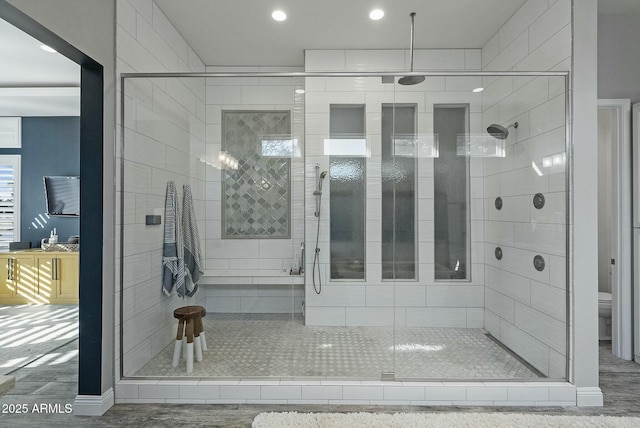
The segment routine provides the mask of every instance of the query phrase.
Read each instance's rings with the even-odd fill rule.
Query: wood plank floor
[[[0,426],[83,427],[119,427],[123,426],[150,427],[202,426],[213,427],[250,427],[253,418],[259,413],[266,411],[334,411],[345,412],[354,411],[387,412],[504,412],[582,415],[640,416],[640,365],[612,357],[610,344],[601,344],[600,349],[600,385],[604,393],[604,407],[598,408],[464,407],[366,406],[286,405],[178,405],[156,404],[124,404],[116,405],[100,418],[81,417],[63,413],[45,414],[31,412],[33,406],[44,403],[56,405],[62,410],[66,404],[72,404],[77,392],[77,353],[77,341],[55,351],[70,358],[64,364],[48,365],[46,361],[38,365],[32,364],[13,373],[16,377],[16,388],[0,399],[0,408],[13,404],[26,404],[31,411],[27,414],[0,414]],[[62,357],[57,356],[55,362]]]

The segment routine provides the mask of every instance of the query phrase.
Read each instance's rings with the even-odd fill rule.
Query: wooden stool
[[[183,337],[187,341],[184,350],[184,355],[188,373],[193,371],[193,362],[194,350],[197,361],[202,361],[202,350],[207,351],[203,328],[202,319],[206,314],[205,308],[201,306],[186,306],[174,310],[174,318],[178,319],[178,326],[172,364],[174,368],[178,365],[182,348]]]

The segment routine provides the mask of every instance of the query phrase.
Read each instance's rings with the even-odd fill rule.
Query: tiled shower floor
[[[380,379],[382,372],[395,372],[396,379],[406,378],[419,379],[528,379],[540,377],[537,373],[478,329],[442,328],[334,327],[322,327],[304,326],[301,318],[291,319],[291,315],[273,314],[207,314],[204,322],[208,351],[203,353],[203,361],[194,363],[193,372],[187,375],[183,358],[176,368],[172,368],[173,341],[139,371],[134,376],[153,376],[232,377],[236,378],[257,377],[297,378],[302,377]]]

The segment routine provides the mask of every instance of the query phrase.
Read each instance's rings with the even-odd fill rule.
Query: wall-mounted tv
[[[77,176],[44,176],[44,182],[47,214],[51,216],[79,216],[80,212],[80,178]]]

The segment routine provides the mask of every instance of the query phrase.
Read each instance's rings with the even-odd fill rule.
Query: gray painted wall
[[[598,99],[625,98],[631,99],[632,103],[640,101],[640,34],[639,15],[598,15]]]
[[[22,196],[21,207],[21,241],[31,241],[33,247],[38,247],[42,238],[47,237],[52,229],[56,228],[61,242],[66,241],[70,236],[79,234],[79,217],[53,216],[46,218],[46,209],[43,176],[77,176],[80,172],[80,117],[27,117],[22,119],[22,158],[21,191]]]

